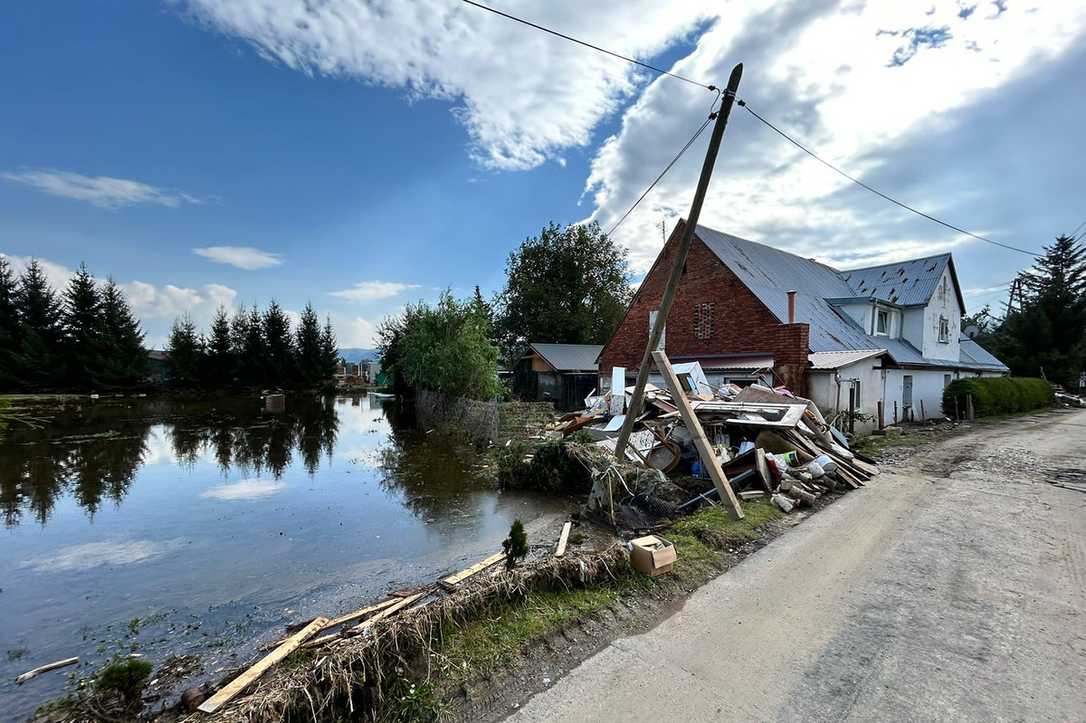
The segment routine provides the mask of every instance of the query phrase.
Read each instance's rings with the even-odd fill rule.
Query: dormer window
[[[890,323],[889,318],[889,312],[884,309],[876,309],[876,335],[884,336],[888,336]]]
[[[949,321],[946,317],[941,316],[939,320],[939,334],[938,339],[939,343],[949,343],[950,340]]]

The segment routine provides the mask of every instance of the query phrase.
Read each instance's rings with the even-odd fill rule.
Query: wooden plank
[[[382,610],[395,604],[406,596],[397,596],[373,605],[367,606],[353,612],[345,614],[331,620],[322,627],[322,631],[345,623],[354,621],[371,613]]]
[[[506,554],[503,552],[492,555],[462,571],[444,578],[442,582],[449,585],[454,585],[491,566],[505,559]]]
[[[66,659],[60,660],[35,668],[20,675],[14,681],[20,685],[46,672],[80,663],[78,657],[72,657]]]
[[[684,393],[664,351],[657,350],[652,352],[652,356],[672,395],[685,425],[692,436],[702,462],[708,471],[722,501],[727,501],[735,518],[741,520],[744,516],[741,505],[720,465],[714,450],[709,442],[699,421]]]
[[[292,636],[285,642],[201,704],[197,709],[204,713],[213,713],[236,696],[268,670],[281,661],[319,631],[328,622],[328,618],[318,617]]]
[[[430,590],[425,590],[402,599],[393,605],[385,609],[363,622],[347,631],[347,634],[352,635],[360,634],[377,622],[390,616],[426,595],[430,593]]]
[[[563,526],[554,555],[556,557],[562,557],[565,553],[572,524],[571,521],[566,521]]]

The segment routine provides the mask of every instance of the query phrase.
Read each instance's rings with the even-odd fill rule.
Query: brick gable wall
[[[778,380],[797,394],[805,395],[809,345],[809,328],[807,324],[782,324],[696,235],[667,321],[665,347],[668,356],[679,357],[732,353],[748,353],[774,356],[774,373]],[[624,366],[629,373],[636,373],[649,336],[649,313],[659,307],[683,228],[680,222],[642,283],[617,331],[599,357],[600,374],[608,378],[613,366]],[[695,333],[695,306],[701,303],[714,303],[712,332],[708,339],[698,339]]]

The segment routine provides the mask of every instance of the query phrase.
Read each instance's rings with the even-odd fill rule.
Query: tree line
[[[507,261],[505,287],[488,303],[476,286],[474,296],[459,300],[446,291],[433,306],[423,302],[408,306],[402,314],[385,320],[378,329],[378,347],[384,372],[390,375],[398,392],[421,388],[457,396],[484,399],[509,393],[498,380],[499,363],[511,369],[526,351],[528,342],[605,344],[621,322],[632,295],[627,254],[594,224],[559,226],[551,223],[510,253]]]
[[[322,327],[316,312],[308,302],[302,313],[297,329],[293,331],[290,319],[277,302],[273,301],[262,313],[255,304],[248,310],[240,309],[231,317],[223,306],[219,308],[206,335],[200,332],[189,316],[182,316],[173,322],[167,345],[170,384],[179,387],[245,387],[266,386],[284,388],[311,388],[326,383],[334,376],[338,360],[338,350],[334,331],[329,319]]]
[[[111,278],[99,285],[83,264],[59,294],[51,287],[40,264],[34,259],[17,279],[7,258],[0,256],[0,389],[15,391],[69,388],[119,388],[139,383],[146,377],[148,363],[139,322],[134,316],[123,291]]]
[[[1044,251],[1031,268],[1018,275],[1022,295],[1020,301],[999,316],[987,305],[979,312],[963,319],[963,329],[974,325],[978,331],[975,340],[1009,366],[1013,375],[1040,377],[1072,389],[1079,388],[1080,375],[1086,370],[1086,247],[1069,236],[1061,235]]]

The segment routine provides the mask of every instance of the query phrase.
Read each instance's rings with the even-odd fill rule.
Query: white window
[[[889,319],[889,311],[882,309],[876,309],[876,335],[887,336],[889,333],[890,320]]]
[[[943,381],[944,388],[948,386],[951,382],[952,378],[950,374],[944,374]]]
[[[939,320],[939,332],[938,341],[941,343],[949,343],[950,339],[949,324],[949,320],[945,317],[941,316]]]

